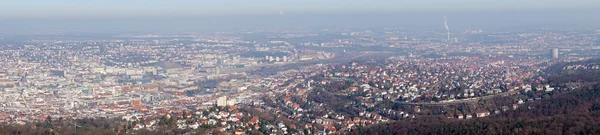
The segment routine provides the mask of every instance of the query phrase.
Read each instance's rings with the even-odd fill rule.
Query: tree
[[[144,126],[148,126],[146,125],[145,124],[145,119],[143,117],[139,119],[140,123],[144,125]]]
[[[46,128],[52,128],[52,119],[50,115],[48,116],[47,116],[44,126]]]
[[[167,122],[166,125],[167,123],[168,127],[175,127],[177,123],[176,124],[177,120],[173,117],[170,117]]]
[[[164,116],[162,116],[159,120],[159,121],[158,125],[162,125],[160,126],[165,125],[167,124],[167,120],[168,120],[165,114]]]

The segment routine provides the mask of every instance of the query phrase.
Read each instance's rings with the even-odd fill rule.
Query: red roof
[[[259,119],[258,117],[254,116],[249,120],[249,123],[253,124],[258,123]]]

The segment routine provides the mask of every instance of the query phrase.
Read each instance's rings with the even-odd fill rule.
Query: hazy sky
[[[0,0],[0,34],[9,33],[51,31],[82,31],[86,32],[127,31],[211,31],[280,28],[330,28],[341,27],[348,28],[399,27],[423,30],[427,29],[445,31],[443,23],[443,16],[448,16],[451,29],[470,28],[498,28],[504,30],[508,27],[525,28],[598,28],[600,9],[600,0]]]
[[[111,17],[144,16],[174,16],[197,15],[215,15],[226,14],[230,15],[251,14],[280,14],[280,12],[301,14],[306,13],[336,13],[359,12],[381,12],[440,11],[498,11],[541,10],[558,10],[591,9],[600,7],[600,0],[1,0],[0,9],[0,18],[44,18],[67,17]]]

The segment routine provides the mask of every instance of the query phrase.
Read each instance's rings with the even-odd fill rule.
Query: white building
[[[217,106],[221,107],[226,106],[227,106],[227,97],[225,96],[221,96],[223,97],[219,97],[217,100]]]

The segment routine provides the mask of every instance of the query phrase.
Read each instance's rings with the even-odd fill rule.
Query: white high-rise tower
[[[558,59],[559,55],[559,49],[557,48],[553,48],[552,51],[552,58],[557,59]]]

